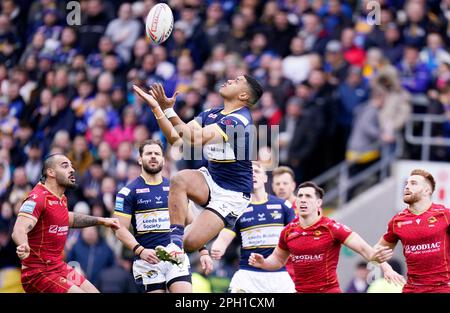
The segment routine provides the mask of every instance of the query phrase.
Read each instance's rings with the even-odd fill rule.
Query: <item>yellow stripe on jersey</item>
[[[157,211],[166,211],[169,209],[167,208],[156,208],[152,209],[138,211],[135,211],[135,213],[143,213]]]
[[[262,246],[254,246],[246,247],[242,247],[242,249],[246,250],[260,248],[274,248],[278,246],[276,245],[266,245]]]
[[[126,218],[130,218],[133,216],[130,214],[119,212],[115,211],[112,213],[119,216],[128,217]]]
[[[223,160],[209,159],[209,161],[219,163],[233,163],[237,161],[235,160]]]
[[[36,217],[30,214],[22,212],[21,211],[18,215],[18,216],[22,216],[32,219],[37,222],[38,220]]]
[[[283,227],[286,225],[279,223],[274,223],[272,224],[265,224],[257,225],[249,227],[242,229],[241,228],[241,232],[244,231],[257,228],[271,227],[276,226],[283,226]]]
[[[228,141],[228,135],[222,130],[218,124],[213,124],[218,130],[220,134],[224,137],[225,141]]]
[[[141,235],[149,233],[165,233],[170,232],[170,229],[166,229],[164,230],[159,230],[143,231],[139,231],[138,230],[137,235]]]
[[[232,230],[227,228],[223,228],[223,230],[227,231],[235,236],[236,236],[236,233]]]

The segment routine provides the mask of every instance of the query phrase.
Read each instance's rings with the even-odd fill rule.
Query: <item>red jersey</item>
[[[450,273],[449,267],[450,251],[449,245],[450,239],[449,227],[450,221],[450,210],[441,205],[433,204],[428,210],[419,215],[414,214],[406,209],[394,216],[388,225],[388,229],[383,237],[385,241],[395,243],[399,240],[402,242],[404,255],[406,260],[408,271],[408,277],[407,282],[403,289],[404,292],[416,291],[422,288],[423,293],[431,287],[441,287],[446,286],[450,287]],[[450,288],[446,291],[450,292]]]
[[[340,292],[336,271],[341,245],[349,236],[353,231],[346,226],[341,224],[329,218],[322,216],[316,223],[306,228],[300,227],[298,217],[285,227],[281,233],[278,246],[282,249],[290,252],[295,275],[295,284],[297,292],[308,293],[318,292],[322,293],[329,292]]]
[[[69,218],[67,204],[67,200],[64,195],[60,198],[53,194],[42,184],[38,183],[33,189],[23,203],[18,214],[37,220],[36,226],[28,233],[28,242],[31,249],[30,255],[26,259],[22,260],[22,265],[29,267],[44,267],[49,268],[60,265],[63,261],[63,252],[69,228]]]
[[[288,258],[288,259],[285,266],[287,271],[292,279],[294,282],[295,280],[295,275],[293,266],[291,258],[291,254]],[[299,212],[297,206],[296,207],[296,202],[295,200],[292,204],[292,209],[294,210],[296,218],[297,217],[298,217]]]

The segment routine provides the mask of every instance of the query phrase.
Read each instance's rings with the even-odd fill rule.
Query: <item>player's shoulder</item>
[[[248,107],[243,107],[233,112],[229,114],[228,114],[223,117],[224,118],[232,119],[240,123],[245,126],[247,126],[252,123],[252,118],[251,113]]]
[[[323,225],[334,229],[340,229],[341,227],[347,230],[350,228],[346,226],[346,225],[335,220],[331,218],[324,216],[323,216],[321,221],[317,224],[319,225]]]
[[[282,199],[275,196],[276,195],[269,194],[268,196],[268,200],[267,204],[270,205],[277,205],[278,208],[286,207],[291,208],[292,206],[292,204],[287,200]]]
[[[162,181],[163,188],[164,187],[166,187],[170,185],[170,179],[163,176]]]
[[[391,221],[393,221],[397,219],[401,219],[413,217],[415,216],[410,212],[408,208],[404,208],[403,210],[397,213],[392,217]]]
[[[431,212],[442,213],[450,212],[450,209],[445,207],[445,206],[441,204],[437,204],[433,203],[430,209]]]
[[[131,195],[136,192],[136,189],[138,189],[142,187],[142,184],[140,176],[138,176],[138,177],[131,181],[120,189],[117,194],[118,196],[120,195],[126,197]]]
[[[48,189],[46,188],[40,183],[39,183],[31,190],[26,198],[26,200],[29,200],[37,202],[45,200],[46,197],[52,195]]]

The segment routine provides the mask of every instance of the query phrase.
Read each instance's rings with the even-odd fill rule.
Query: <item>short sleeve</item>
[[[343,224],[339,223],[335,221],[332,221],[331,225],[330,230],[334,239],[341,243],[344,243],[346,239],[350,236],[353,231],[347,226]]]
[[[116,197],[115,205],[114,214],[121,216],[131,217],[133,213],[132,198],[131,190],[127,187],[123,187],[118,193]]]
[[[207,112],[209,112],[209,110],[202,112],[193,119],[195,123],[196,122],[202,129],[204,127],[204,123],[205,117]]]
[[[278,247],[282,249],[283,250],[288,251],[288,248],[287,243],[285,239],[288,226],[287,226],[281,231],[278,244]]]
[[[36,194],[30,194],[25,200],[19,210],[19,216],[21,215],[32,218],[33,219],[37,221],[41,215],[44,210],[45,206],[45,200],[41,199],[43,198]]]
[[[383,239],[388,242],[392,243],[396,243],[397,242],[399,238],[398,237],[394,232],[394,219],[393,219],[388,223],[388,227],[387,230],[383,236]]]

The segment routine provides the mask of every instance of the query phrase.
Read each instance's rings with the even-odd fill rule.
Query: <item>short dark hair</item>
[[[149,139],[145,141],[139,146],[139,153],[140,157],[142,157],[145,146],[150,145],[158,145],[161,149],[162,152],[164,152],[164,150],[163,145],[161,141],[157,139]]]
[[[249,101],[251,105],[255,105],[257,103],[261,96],[263,92],[262,86],[260,84],[256,79],[251,76],[247,75],[244,75],[245,78],[250,88],[250,96]]]
[[[297,189],[297,195],[300,188],[305,188],[310,187],[314,189],[316,194],[317,198],[322,199],[323,199],[325,193],[323,189],[313,182],[312,181],[308,181],[299,185]]]
[[[41,174],[40,182],[44,183],[47,177],[47,171],[49,168],[53,168],[56,155],[57,156],[65,156],[64,154],[60,153],[52,153],[54,154],[50,154],[45,157],[43,166]]]

